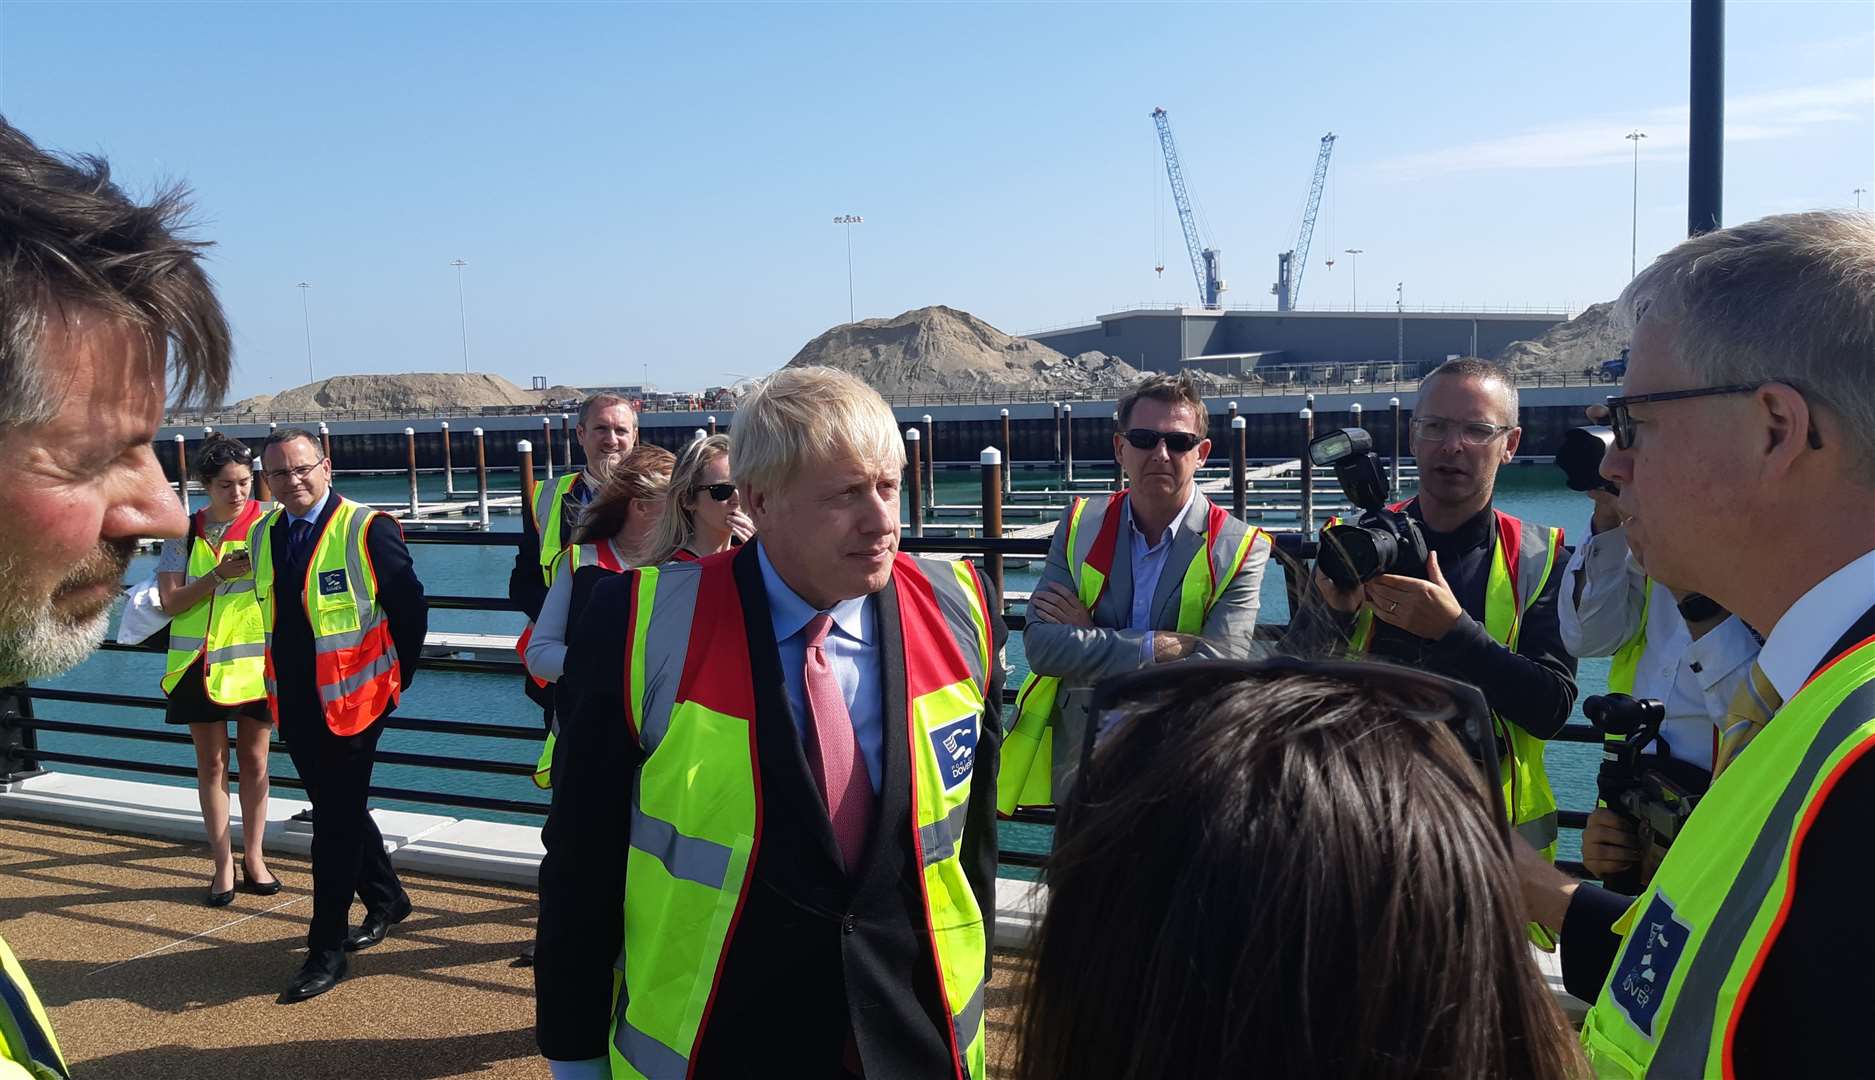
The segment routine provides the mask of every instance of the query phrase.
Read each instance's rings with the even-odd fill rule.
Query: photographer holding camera
[[[1561,729],[1574,707],[1575,661],[1562,643],[1557,618],[1557,595],[1563,551],[1563,530],[1525,523],[1492,507],[1497,469],[1512,459],[1521,438],[1516,390],[1504,369],[1479,359],[1447,361],[1422,380],[1411,423],[1412,447],[1419,466],[1419,494],[1394,511],[1372,510],[1356,525],[1326,528],[1314,583],[1324,603],[1304,605],[1296,614],[1284,651],[1307,655],[1343,650],[1434,671],[1479,686],[1498,721],[1506,808],[1519,835],[1552,856],[1557,830],[1556,803],[1544,768],[1543,743]],[[1373,549],[1356,547],[1371,530],[1396,533],[1399,540],[1382,544],[1387,561],[1373,562]]]
[[[1582,863],[1612,889],[1636,893],[1650,880],[1682,820],[1708,788],[1728,708],[1759,650],[1760,640],[1743,621],[1701,594],[1674,589],[1649,577],[1642,564],[1644,554],[1631,540],[1612,486],[1596,474],[1606,446],[1603,427],[1573,431],[1568,440],[1582,449],[1578,454],[1558,453],[1557,463],[1570,474],[1570,488],[1585,491],[1594,504],[1589,538],[1577,549],[1565,571],[1560,594],[1560,625],[1564,644],[1578,657],[1613,656],[1607,697],[1585,702],[1585,712],[1604,732],[1606,751],[1597,781],[1602,803],[1592,812],[1582,835]],[[1604,423],[1607,411],[1599,406],[1588,410],[1592,423]],[[1650,724],[1639,717],[1654,702]]]

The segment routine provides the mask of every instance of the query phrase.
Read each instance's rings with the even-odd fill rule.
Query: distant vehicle
[[[1585,373],[1604,383],[1613,383],[1624,379],[1628,364],[1629,350],[1624,348],[1619,357],[1602,361],[1599,366],[1588,369]]]

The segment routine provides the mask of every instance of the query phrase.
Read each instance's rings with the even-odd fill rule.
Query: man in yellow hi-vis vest
[[[23,681],[56,676],[85,660],[102,640],[139,539],[184,537],[189,522],[151,447],[166,406],[166,370],[174,375],[179,406],[220,401],[230,373],[230,330],[197,256],[201,246],[181,230],[192,211],[186,190],[170,186],[144,206],[127,197],[98,157],[67,158],[42,152],[22,131],[0,123],[0,305],[10,329],[0,347],[0,540],[7,571],[0,575],[0,696]],[[0,1077],[63,1080],[68,1071],[46,1012],[10,948],[0,941]],[[0,776],[36,773],[40,763],[28,738],[0,740]],[[48,943],[29,940],[33,920],[24,920],[14,941],[30,955],[44,955]]]
[[[1773,217],[1688,239],[1635,277],[1616,304],[1616,317],[1631,330],[1631,359],[1621,396],[1608,399],[1614,442],[1600,469],[1615,484],[1651,574],[1712,598],[1767,636],[1738,709],[1749,740],[1727,736],[1710,790],[1684,824],[1647,889],[1637,899],[1574,880],[1526,855],[1519,867],[1530,916],[1561,931],[1563,979],[1571,994],[1593,1002],[1582,1029],[1594,1071],[1603,1076],[1722,1077],[1855,1076],[1869,1073],[1867,1005],[1875,999],[1875,921],[1868,918],[1875,804],[1875,510],[1875,217],[1846,210]]]
[[[1057,526],[1042,578],[1031,600],[1023,648],[1032,673],[1019,689],[1017,716],[1004,749],[997,801],[1002,812],[1057,802],[1056,776],[1066,776],[1078,759],[1085,735],[1086,689],[1105,676],[1184,658],[1244,658],[1250,655],[1270,543],[1268,535],[1235,518],[1199,492],[1193,478],[1209,452],[1207,407],[1188,376],[1148,376],[1119,402],[1112,452],[1131,486],[1114,496],[1077,499]]]
[[[694,562],[642,568],[599,581],[569,647],[567,670],[583,687],[561,739],[543,860],[536,974],[537,1039],[556,1079],[657,1077],[986,1078],[984,1001],[993,928],[996,844],[994,807],[1003,625],[996,596],[968,562],[913,559],[897,551],[903,446],[889,407],[855,376],[821,367],[787,367],[760,385],[738,408],[731,466],[758,532],[756,541]]]

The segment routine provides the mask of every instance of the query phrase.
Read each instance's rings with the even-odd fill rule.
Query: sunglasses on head
[[[731,483],[700,485],[693,489],[693,492],[707,492],[713,501],[720,502],[726,502],[736,495],[736,486]]]
[[[1154,450],[1162,440],[1170,453],[1179,454],[1188,453],[1197,447],[1203,440],[1203,436],[1183,431],[1162,432],[1144,428],[1127,430],[1122,437],[1134,448],[1145,451]]]

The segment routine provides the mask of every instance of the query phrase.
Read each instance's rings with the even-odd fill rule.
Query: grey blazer
[[[1106,676],[1142,668],[1148,661],[1144,643],[1153,631],[1176,631],[1181,585],[1186,568],[1203,547],[1210,501],[1200,492],[1175,531],[1171,549],[1154,591],[1150,630],[1129,629],[1133,602],[1132,555],[1135,529],[1121,528],[1109,580],[1091,615],[1096,626],[1085,628],[1030,621],[1022,634],[1028,664],[1035,673],[1062,677],[1063,685],[1053,720],[1057,802],[1065,790],[1061,766],[1077,761],[1085,722],[1086,693],[1078,693]],[[1194,659],[1247,658],[1254,654],[1253,636],[1270,544],[1266,536],[1254,544],[1237,576],[1230,582],[1206,617]],[[1056,583],[1074,593],[1075,585],[1069,566],[1068,529],[1057,527],[1040,583]],[[1079,539],[1084,548],[1090,547],[1104,517],[1105,500],[1096,494],[1083,513]],[[1228,519],[1218,545],[1219,558],[1236,550],[1250,527],[1235,518]]]

